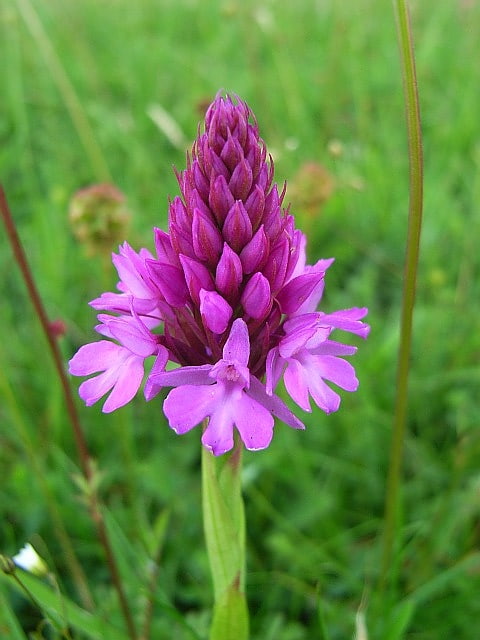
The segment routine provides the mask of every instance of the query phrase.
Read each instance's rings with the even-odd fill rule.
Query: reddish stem
[[[135,640],[136,633],[132,615],[130,611],[104,521],[96,493],[90,456],[88,447],[78,415],[69,383],[63,364],[63,359],[58,344],[55,330],[48,317],[40,295],[35,283],[9,207],[3,187],[0,184],[0,208],[2,217],[14,255],[26,285],[28,293],[47,339],[61,384],[66,405],[73,431],[76,446],[83,473],[91,490],[89,503],[91,516],[97,529],[97,534],[104,551],[113,582],[131,639]]]

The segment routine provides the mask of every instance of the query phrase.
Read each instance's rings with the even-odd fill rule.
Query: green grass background
[[[344,394],[341,411],[328,417],[316,409],[305,417],[307,432],[298,434],[279,424],[270,449],[245,456],[245,492],[248,528],[248,578],[254,640],[340,639],[353,637],[356,611],[365,613],[369,638],[425,640],[479,638],[480,588],[479,274],[480,200],[479,52],[480,4],[466,0],[411,2],[423,126],[425,159],[425,209],[414,333],[402,514],[396,541],[398,560],[391,568],[395,589],[381,593],[378,588],[385,486],[392,419],[403,259],[408,207],[408,163],[400,70],[392,5],[379,0],[228,1],[198,0],[5,0],[0,6],[0,174],[37,282],[51,317],[64,319],[68,330],[61,342],[66,361],[81,344],[94,340],[95,315],[86,302],[116,285],[116,271],[101,257],[89,257],[70,231],[67,214],[70,195],[82,186],[110,179],[126,194],[133,219],[127,238],[134,247],[152,247],[152,226],[166,227],[168,197],[178,193],[172,166],[181,168],[202,116],[201,107],[221,89],[238,94],[250,104],[276,163],[276,180],[289,183],[305,162],[321,163],[335,179],[334,193],[315,215],[294,207],[298,225],[309,233],[309,258],[337,257],[328,275],[323,310],[368,305],[372,333],[353,360],[362,385],[356,394]],[[48,350],[3,232],[0,236],[1,327],[0,356],[0,551],[9,556],[30,539],[55,570],[62,594],[81,604],[77,586],[68,570],[58,521],[62,522],[92,589],[98,618],[122,625],[99,545],[76,482],[78,463],[61,393]],[[111,416],[79,406],[89,445],[101,471],[101,493],[132,608],[140,621],[145,601],[150,556],[160,549],[160,567],[154,601],[153,640],[205,638],[212,594],[201,530],[199,430],[179,438],[166,426],[159,397],[148,405],[141,398]],[[7,614],[14,612],[26,631],[41,621],[36,610],[4,580],[0,582],[0,632],[15,639]],[[183,131],[187,145],[174,145],[148,114],[151,105],[162,105]],[[341,155],[330,153],[332,140],[341,142]],[[38,637],[58,637],[46,629]]]

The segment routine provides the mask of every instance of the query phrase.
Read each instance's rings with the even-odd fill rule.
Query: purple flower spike
[[[282,378],[289,396],[304,410],[311,411],[310,398],[326,413],[339,409],[340,397],[330,384],[350,392],[357,389],[358,381],[352,365],[343,358],[354,354],[357,348],[333,340],[330,335],[338,329],[365,338],[370,328],[362,321],[368,311],[360,307],[329,313],[318,311],[325,285],[325,274],[334,259],[321,259],[313,265],[306,265],[306,237],[295,225],[294,216],[282,206],[287,189],[274,184],[274,167],[248,105],[234,97],[218,95],[206,112],[204,129],[195,140],[184,171],[176,174],[181,194],[170,201],[168,232],[154,228],[155,254],[143,248],[137,254],[126,242],[112,259],[119,275],[118,292],[104,293],[90,304],[101,312],[96,330],[106,339],[81,347],[69,364],[72,375],[95,375],[80,385],[80,395],[89,406],[109,392],[103,411],[113,411],[131,400],[143,384],[145,360],[155,358],[144,386],[145,399],[152,400],[163,387],[173,387],[163,405],[171,428],[181,435],[206,420],[201,443],[216,455],[229,451],[233,444],[235,428],[248,450],[267,448],[273,435],[274,416],[297,430],[305,427],[273,391]]]

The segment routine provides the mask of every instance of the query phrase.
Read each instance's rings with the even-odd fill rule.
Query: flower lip
[[[273,435],[274,416],[278,417],[292,427],[301,429],[305,426],[294,416],[278,396],[268,394],[264,386],[255,376],[251,376],[247,364],[249,357],[249,347],[248,330],[244,321],[239,318],[234,321],[223,351],[223,358],[214,365],[206,365],[202,367],[182,367],[174,371],[156,375],[156,384],[165,383],[176,387],[168,395],[164,403],[164,411],[170,426],[177,434],[184,434],[208,417],[208,424],[202,436],[202,444],[215,455],[221,455],[233,447],[233,430],[236,426],[247,449],[256,450],[265,448],[269,445]]]

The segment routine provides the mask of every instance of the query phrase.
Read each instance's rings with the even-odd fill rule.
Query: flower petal
[[[292,399],[304,410],[311,413],[311,407],[309,399],[309,383],[307,375],[308,371],[303,367],[299,361],[293,358],[288,361],[288,364],[284,374],[284,381],[286,389]]]
[[[238,404],[235,419],[235,423],[246,448],[253,451],[263,449],[269,446],[273,436],[274,419],[269,411],[246,393],[243,393],[241,399]]]
[[[333,356],[327,355],[325,356],[314,356],[317,365],[316,370],[321,377],[332,382],[345,390],[353,392],[357,390],[359,384],[355,374],[355,368],[348,362],[340,358]]]
[[[241,365],[247,365],[250,354],[250,347],[248,329],[246,324],[242,319],[238,318],[233,322],[230,334],[224,346],[223,353],[223,359],[229,362],[237,362]]]
[[[156,338],[141,322],[138,318],[130,318],[125,319],[121,318],[113,318],[107,322],[107,326],[112,336],[133,353],[144,358],[154,354],[158,348],[158,344]]]
[[[161,263],[156,260],[147,260],[146,263],[150,277],[161,292],[167,303],[173,307],[182,307],[187,303],[188,297],[188,292],[183,271],[179,268],[173,265],[165,263]]]
[[[277,385],[283,372],[285,365],[285,360],[280,357],[278,346],[273,349],[271,349],[267,355],[266,364],[266,393],[271,396],[273,392],[273,390]]]
[[[146,249],[141,249],[138,255],[126,241],[124,244],[119,247],[119,254],[112,254],[112,261],[116,268],[121,281],[121,290],[141,299],[148,299],[155,297],[156,293],[149,281],[145,266],[145,260],[153,258],[152,254]]]
[[[218,385],[200,386],[184,385],[170,391],[164,402],[163,406],[164,412],[169,422],[170,427],[178,434],[184,434],[204,420],[207,416],[214,412],[216,403],[217,403],[220,389]]]
[[[113,389],[112,393],[103,406],[103,412],[110,412],[126,404],[134,397],[140,386],[144,374],[143,363],[143,358],[134,355],[126,349],[113,344],[117,349],[117,356],[114,362],[101,374],[83,382],[79,388],[79,394],[87,406],[91,406],[109,391]]]
[[[211,364],[196,366],[184,366],[168,371],[160,371],[156,368],[152,369],[149,378],[149,384],[157,385],[161,387],[169,386],[200,385],[212,384],[212,380],[208,375],[212,368]]]
[[[144,374],[143,358],[136,357],[131,355],[117,372],[117,379],[112,391],[103,406],[102,410],[105,414],[111,412],[130,402],[136,394],[142,382]]]
[[[323,293],[324,281],[324,272],[317,273],[309,273],[298,276],[289,281],[280,291],[277,295],[277,299],[281,307],[282,312],[286,314],[291,314],[297,312],[302,305],[310,300],[312,296],[319,296]]]
[[[351,308],[349,309],[341,310],[328,314],[321,313],[320,321],[332,327],[340,329],[358,335],[363,338],[367,337],[370,331],[370,325],[359,321],[368,314],[368,308]]]
[[[225,398],[220,399],[219,397],[209,419],[207,426],[202,436],[202,444],[216,456],[221,455],[233,448],[234,443],[233,434],[233,429],[234,419],[232,414],[234,413],[233,408]],[[224,392],[220,383],[215,386],[219,396]]]
[[[265,387],[256,377],[252,376],[250,387],[246,393],[267,409],[273,415],[293,428],[300,429],[305,429],[304,424],[290,411],[285,403],[276,395],[267,395]]]
[[[340,405],[340,396],[327,385],[319,375],[311,379],[309,385],[309,390],[314,400],[318,407],[328,414],[329,413],[337,411]]]
[[[105,340],[101,340],[96,342],[83,345],[71,359],[69,362],[69,373],[76,376],[83,376],[106,370],[115,365],[127,350],[114,343]]]
[[[169,354],[167,349],[161,346],[158,353],[144,387],[144,396],[147,401],[149,401],[159,393],[163,386],[162,384],[156,384],[154,379],[156,375],[164,372],[169,358]]]
[[[309,352],[315,355],[328,355],[337,356],[354,355],[357,351],[357,347],[345,344],[330,340],[325,340],[320,344],[312,349],[308,343]]]

